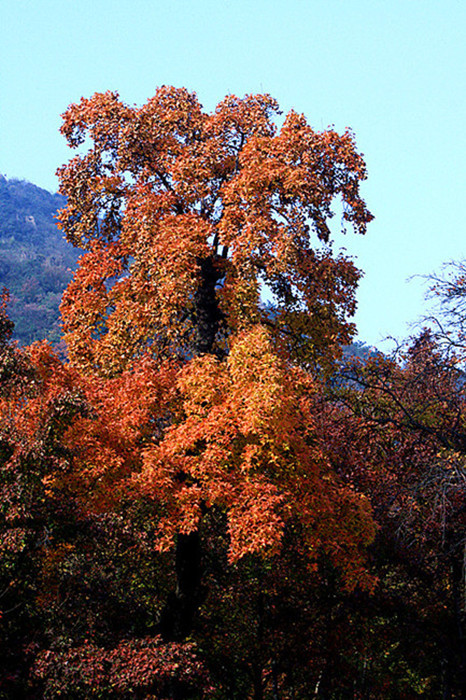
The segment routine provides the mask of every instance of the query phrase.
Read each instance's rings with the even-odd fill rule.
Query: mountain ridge
[[[66,204],[66,198],[57,193],[53,194],[27,181],[0,175],[0,287],[6,287],[10,294],[9,314],[15,325],[13,338],[23,345],[45,338],[56,344],[60,337],[60,323],[59,306],[63,290],[70,280],[80,252],[64,239],[56,224],[55,217],[58,210]]]

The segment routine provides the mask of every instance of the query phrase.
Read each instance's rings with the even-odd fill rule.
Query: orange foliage
[[[301,369],[288,365],[275,354],[268,332],[258,325],[236,338],[226,359],[219,360],[207,354],[188,363],[179,375],[180,406],[173,425],[166,430],[164,438],[146,449],[143,456],[143,468],[138,480],[143,491],[164,503],[166,514],[161,523],[161,548],[170,545],[176,532],[188,533],[196,529],[205,509],[215,505],[227,510],[230,541],[229,559],[232,563],[249,552],[278,552],[285,524],[298,519],[304,533],[303,552],[312,562],[323,550],[345,570],[348,586],[364,579],[362,548],[372,540],[374,530],[367,501],[339,482],[325,453],[317,439],[314,396],[319,389],[313,379]]]
[[[301,115],[290,112],[279,131],[272,120],[279,107],[269,95],[224,98],[211,115],[203,112],[195,94],[164,86],[141,108],[125,106],[114,93],[97,94],[67,109],[62,129],[71,147],[80,147],[89,136],[92,147],[60,169],[61,191],[69,201],[58,220],[68,239],[86,250],[62,301],[63,322],[72,372],[89,409],[74,420],[63,437],[65,447],[74,453],[73,475],[65,477],[89,507],[105,509],[131,485],[154,500],[160,509],[159,548],[171,547],[176,535],[195,532],[205,511],[216,505],[227,513],[230,563],[249,553],[277,553],[286,524],[299,522],[303,532],[303,553],[312,565],[323,550],[344,570],[348,587],[365,580],[361,552],[375,532],[366,500],[340,482],[315,431],[321,375],[329,371],[354,329],[349,319],[355,308],[355,292],[360,273],[348,258],[332,255],[329,222],[335,197],[343,201],[344,217],[361,234],[372,217],[359,194],[359,182],[365,178],[365,166],[350,132],[315,132]],[[260,299],[264,288],[274,301],[270,308]]]
[[[59,170],[62,191],[69,203],[59,216],[60,226],[70,240],[88,250],[62,301],[62,313],[71,362],[85,371],[112,375],[124,369],[150,342],[150,350],[157,358],[169,352],[214,351],[225,354],[230,333],[262,321],[273,327],[277,340],[303,362],[331,362],[340,344],[348,341],[354,328],[347,319],[355,310],[354,292],[360,273],[348,258],[332,256],[330,248],[318,243],[330,241],[329,221],[333,199],[342,199],[345,219],[361,234],[372,217],[359,194],[359,182],[365,178],[365,165],[348,130],[342,136],[333,131],[315,132],[302,116],[291,111],[278,131],[272,119],[279,107],[269,95],[225,98],[210,115],[203,112],[194,92],[164,86],[141,108],[125,106],[114,93],[97,94],[68,108],[62,130],[72,148],[91,138],[92,148]],[[206,344],[199,340],[200,311],[198,298],[208,287],[218,309],[214,338]],[[259,301],[264,286],[274,298],[276,309],[272,317]]]

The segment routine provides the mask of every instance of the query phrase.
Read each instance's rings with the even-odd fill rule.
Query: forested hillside
[[[53,342],[58,340],[60,333],[58,308],[63,290],[71,278],[71,269],[75,267],[78,253],[63,237],[56,225],[55,216],[57,210],[65,205],[65,198],[58,194],[53,194],[28,182],[0,176],[0,287],[8,287],[11,298],[9,312],[15,324],[14,338],[22,344],[28,344],[36,340],[47,338]]]

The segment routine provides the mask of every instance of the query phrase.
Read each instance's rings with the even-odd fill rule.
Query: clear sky
[[[359,149],[364,153],[370,174],[362,192],[376,217],[364,239],[348,234],[341,242],[366,273],[360,287],[357,320],[360,338],[373,345],[386,335],[407,336],[410,323],[425,311],[421,281],[406,282],[409,276],[437,271],[442,262],[463,257],[465,251],[466,135],[466,0],[0,0],[0,174],[23,178],[52,191],[57,190],[56,168],[72,156],[59,133],[60,117],[69,104],[98,91],[117,90],[126,102],[140,104],[153,95],[157,85],[170,84],[195,90],[206,109],[211,110],[227,94],[268,92],[276,98],[285,112],[292,108],[304,113],[313,127],[320,130],[332,124],[340,131],[349,125],[355,132]]]

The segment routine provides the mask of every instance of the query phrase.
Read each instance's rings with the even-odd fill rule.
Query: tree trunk
[[[213,256],[211,256],[197,261],[201,272],[201,280],[194,296],[194,317],[195,331],[194,354],[197,355],[213,352],[216,335],[217,335],[222,317],[222,314],[218,306],[218,302],[215,289],[219,278],[219,274]]]
[[[202,599],[201,579],[202,575],[201,561],[202,557],[199,533],[194,532],[187,535],[178,533],[176,544],[176,558],[175,562],[176,588],[169,596],[161,615],[159,627],[162,637],[168,641],[181,641],[187,637],[192,630],[196,612]],[[193,350],[194,356],[207,353],[212,353],[222,316],[218,304],[215,288],[219,277],[213,256],[197,260],[201,272],[199,285],[194,297],[194,318],[195,334]]]
[[[177,582],[175,591],[170,594],[162,613],[159,626],[162,637],[167,641],[180,641],[186,638],[192,629],[195,614],[202,599],[201,586],[201,551],[200,538],[198,532],[194,532],[187,535],[181,534],[177,535],[175,569]]]
[[[272,671],[272,680],[273,696],[273,700],[280,700],[279,689],[278,676],[277,663],[273,660],[271,665]]]
[[[254,700],[263,700],[263,689],[262,672],[262,668],[255,666],[253,672],[253,680],[254,694],[253,696]]]

